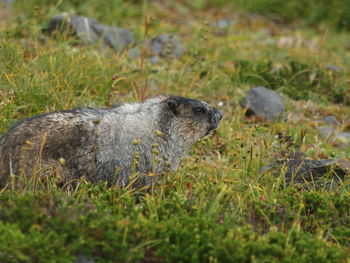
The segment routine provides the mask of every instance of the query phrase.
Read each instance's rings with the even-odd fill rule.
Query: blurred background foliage
[[[121,16],[130,17],[142,17],[143,8],[132,8],[136,6],[144,6],[151,5],[158,2],[162,2],[174,6],[180,6],[201,10],[214,8],[223,9],[227,11],[259,14],[271,18],[278,22],[306,26],[324,26],[331,27],[337,30],[350,30],[350,0],[295,0],[291,1],[269,0],[190,0],[165,1],[151,0],[109,0],[99,1],[89,0],[85,1],[79,0],[63,0],[59,1],[45,0],[29,0],[25,1],[18,1],[16,4],[22,11],[25,7],[31,15],[35,15],[39,12],[36,7],[40,6],[41,11],[45,14],[49,14],[45,8],[49,9],[54,7],[61,11],[66,11],[73,8],[78,14],[84,14],[88,16],[94,13],[100,14],[95,18],[103,22],[114,20],[116,19],[116,14],[119,10]]]
[[[225,7],[230,6],[234,9],[239,9],[245,12],[260,14],[277,20],[284,23],[297,23],[308,26],[315,26],[323,24],[326,24],[331,26],[338,30],[350,30],[350,0],[295,0],[291,1],[269,0],[236,0],[232,1],[226,0],[194,0],[196,1],[191,1],[193,6],[202,8],[207,7]]]

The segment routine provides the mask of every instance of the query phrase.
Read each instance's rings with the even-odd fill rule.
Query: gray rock
[[[154,64],[158,64],[160,59],[159,60],[159,56],[154,56],[149,59],[150,63],[154,65]]]
[[[343,181],[346,175],[350,174],[350,161],[340,159],[322,160],[311,160],[306,158],[304,159],[281,159],[273,162],[265,166],[260,169],[259,173],[271,172],[279,176],[280,176],[282,172],[285,174],[285,178],[286,186],[293,182],[294,183],[299,184],[305,188],[305,186],[313,186],[320,187],[324,186],[329,189],[333,184],[336,184]]]
[[[331,126],[322,126],[318,128],[319,136],[324,139],[329,139],[334,135],[334,131],[335,132],[333,127]]]
[[[335,65],[331,64],[328,64],[324,67],[327,69],[331,71],[338,72],[343,72],[343,69]]]
[[[66,13],[62,13],[54,16],[50,21],[47,31],[50,35],[53,35],[59,33],[65,36],[69,36],[73,35],[84,43],[99,42],[103,43],[103,44],[112,48],[117,51],[122,51],[130,45],[134,43],[134,38],[132,32],[126,29],[113,27],[111,26],[105,25],[93,19],[88,18],[74,15],[70,15]]]
[[[245,98],[240,101],[241,106],[247,109],[247,115],[249,116],[254,114],[267,120],[272,120],[280,117],[284,112],[284,101],[283,97],[275,92],[264,87],[253,87],[248,93]]]
[[[142,44],[144,48],[145,52],[145,56],[148,57],[151,64],[156,64],[160,62],[161,58],[166,58],[171,57],[178,58],[182,56],[185,50],[181,40],[179,36],[165,33],[150,39],[145,40]],[[128,56],[133,59],[137,58],[142,54],[138,48],[133,48],[128,51]]]
[[[338,134],[338,138],[344,138],[342,139],[346,140],[350,141],[350,132],[341,132]]]
[[[148,44],[151,52],[154,56],[165,57],[170,56],[168,55],[173,55],[177,58],[178,58],[183,54],[184,50],[181,40],[179,36],[165,33],[151,39],[150,39]]]
[[[327,116],[323,118],[323,121],[330,125],[336,126],[340,126],[341,124],[334,116],[330,115],[331,116]]]
[[[74,262],[75,263],[95,263],[95,261],[93,259],[85,257],[84,255],[79,255]]]
[[[336,127],[328,125],[324,126],[322,126],[318,128],[318,132],[320,137],[323,139],[333,141],[337,143],[338,143],[341,148],[345,148],[350,146],[350,132],[344,131],[339,131]]]
[[[231,21],[227,19],[220,19],[220,20],[216,22],[217,23],[213,25],[215,26],[222,29],[225,28],[229,27],[231,23]]]
[[[228,33],[229,28],[233,23],[234,22],[230,20],[225,18],[221,18],[221,19],[214,21],[210,24],[212,31],[213,34],[217,36],[226,36]]]
[[[132,48],[131,47],[128,51],[128,55],[131,59],[135,59],[139,57],[140,57],[141,53],[139,49],[136,47]]]
[[[344,144],[344,146],[350,145],[350,132],[340,132],[337,134],[335,139],[340,142]]]
[[[146,40],[143,44],[145,47],[147,51],[147,56],[149,57],[151,64],[155,64],[159,63],[161,57],[162,58],[167,58],[170,56],[174,56],[172,57],[177,58],[181,57],[184,51],[184,47],[181,40],[177,35],[173,35],[165,33],[151,39]]]

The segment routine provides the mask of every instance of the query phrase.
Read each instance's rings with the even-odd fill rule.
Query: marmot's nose
[[[218,110],[219,109],[214,109],[214,113],[212,117],[212,122],[216,124],[219,124],[220,120],[222,119],[223,115],[222,111]]]
[[[223,116],[223,112],[217,109],[216,108],[217,113],[216,113],[218,116],[219,122],[221,120]]]

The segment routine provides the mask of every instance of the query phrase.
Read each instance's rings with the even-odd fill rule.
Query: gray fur
[[[149,186],[155,177],[146,175],[161,175],[168,167],[173,170],[177,170],[180,162],[180,157],[199,139],[217,127],[222,117],[222,113],[205,102],[179,97],[162,95],[157,97],[150,98],[141,103],[123,104],[108,109],[96,108],[78,108],[73,110],[53,112],[25,119],[14,124],[0,139],[0,186],[4,187],[9,183],[10,173],[17,176],[23,174],[28,178],[39,175],[40,177],[58,175],[63,183],[85,176],[91,182],[107,181],[109,185],[117,184],[124,187],[129,183],[129,178],[133,171],[138,172],[141,177],[133,187]]]

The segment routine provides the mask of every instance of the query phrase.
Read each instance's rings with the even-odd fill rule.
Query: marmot
[[[0,186],[5,187],[9,182],[10,175],[19,175],[23,174],[28,178],[35,176],[45,176],[58,175],[62,183],[73,181],[83,176],[90,182],[108,181],[108,185],[117,185],[124,187],[129,184],[130,175],[135,173],[140,175],[135,188],[150,186],[153,179],[169,168],[176,171],[180,162],[180,157],[199,139],[217,128],[223,115],[221,111],[200,100],[195,100],[177,96],[160,95],[146,100],[140,103],[121,104],[111,108],[90,108],[86,107],[48,113],[28,118],[17,122],[0,138]]]

